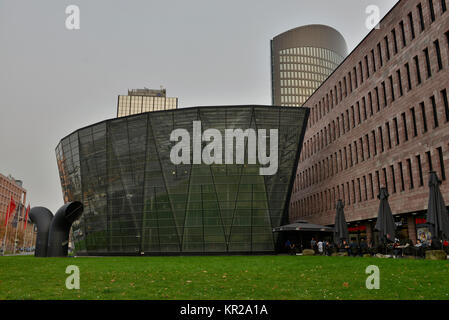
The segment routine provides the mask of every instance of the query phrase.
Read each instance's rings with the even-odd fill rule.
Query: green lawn
[[[210,299],[357,299],[449,299],[449,261],[338,257],[266,256],[165,257],[35,258],[31,256],[0,257],[0,299]],[[81,290],[68,290],[65,285],[65,281],[68,276],[65,272],[67,265],[77,265],[80,270]],[[365,286],[367,275],[364,270],[370,265],[377,265],[380,270],[380,290],[368,290]]]

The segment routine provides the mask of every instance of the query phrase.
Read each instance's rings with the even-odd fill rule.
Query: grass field
[[[449,261],[338,257],[266,256],[169,257],[107,257],[95,258],[91,257],[65,258],[37,258],[30,256],[0,257],[0,299],[187,299],[208,299],[212,300],[257,299],[271,300],[298,299],[449,299]],[[365,281],[369,275],[364,272],[368,265],[377,265],[380,270],[380,290],[366,290]],[[80,290],[70,290],[66,288],[65,281],[68,276],[65,272],[67,265],[77,265],[80,271]]]

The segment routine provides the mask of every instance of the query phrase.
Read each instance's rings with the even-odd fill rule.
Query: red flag
[[[14,211],[16,207],[16,204],[11,195],[11,198],[9,210],[9,217],[11,216]]]
[[[11,194],[11,199],[9,205],[8,204],[8,209],[6,214],[5,223],[5,227],[7,224],[8,220],[10,216],[14,211],[16,207],[16,203],[14,201],[12,197],[12,195]]]
[[[8,219],[9,207],[9,203],[7,209],[5,216],[4,226],[8,225],[7,224]]]
[[[26,229],[27,223],[29,211],[30,211],[30,204],[29,204],[26,210],[25,218],[24,229],[25,231]]]

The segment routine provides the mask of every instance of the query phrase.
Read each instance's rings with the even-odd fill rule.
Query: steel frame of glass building
[[[309,113],[309,108],[295,108],[251,105],[242,106],[198,107],[152,112],[107,120],[78,130],[62,139],[55,150],[65,202],[79,200],[85,205],[84,215],[72,225],[72,237],[77,255],[137,255],[210,254],[253,254],[274,253],[281,245],[277,235],[272,229],[287,222],[290,197]],[[225,129],[278,129],[278,169],[276,175],[259,175],[260,164],[188,164],[174,165],[170,159],[170,150],[175,143],[169,140],[171,132],[178,128],[186,129],[192,134],[192,121],[201,121],[203,129],[214,128],[223,133]]]

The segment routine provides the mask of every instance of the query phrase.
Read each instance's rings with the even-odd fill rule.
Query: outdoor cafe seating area
[[[348,234],[348,225],[344,213],[344,203],[340,198],[337,202],[336,207],[335,223],[332,228],[318,225],[301,220],[296,221],[291,224],[274,228],[272,232],[282,232],[287,238],[285,248],[290,254],[307,255],[324,255],[359,256],[368,257],[372,256],[400,258],[404,257],[434,259],[446,259],[449,255],[449,220],[448,211],[439,187],[441,183],[437,176],[436,172],[432,171],[429,175],[429,194],[426,218],[430,228],[431,238],[427,241],[416,240],[416,244],[409,239],[400,241],[396,236],[396,226],[391,208],[388,202],[389,195],[387,188],[380,188],[378,197],[379,201],[378,214],[375,227],[377,240],[361,238],[359,242]],[[315,233],[314,237],[304,240],[308,233]],[[288,238],[294,236],[300,240],[291,242]],[[329,236],[333,233],[333,237]]]
[[[392,258],[407,258],[424,259],[426,255],[426,251],[433,250],[444,250],[449,257],[449,244],[446,240],[442,243],[433,245],[429,243],[419,243],[415,244],[410,240],[398,241],[376,246],[370,246],[363,240],[359,243],[352,241],[348,243],[342,243],[339,245],[334,245],[333,243],[326,241],[316,241],[312,240],[310,245],[307,249],[292,244],[287,248],[288,252],[293,255],[302,255],[306,249],[310,255],[310,250],[313,250],[313,255],[329,256],[336,255],[358,257],[365,257],[376,256]]]

